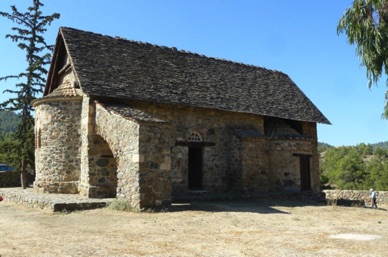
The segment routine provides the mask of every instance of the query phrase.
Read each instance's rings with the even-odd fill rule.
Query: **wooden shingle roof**
[[[82,91],[92,97],[106,97],[149,101],[198,107],[269,116],[295,120],[331,124],[328,120],[287,75],[281,72],[244,64],[213,58],[176,49],[107,36],[65,27],[61,27],[58,35],[63,43],[69,57]],[[45,94],[51,93],[46,90]]]

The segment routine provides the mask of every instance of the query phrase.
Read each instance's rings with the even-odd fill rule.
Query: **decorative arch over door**
[[[188,140],[190,142],[202,142],[202,136],[197,132],[193,132],[189,135]]]
[[[203,154],[202,147],[197,145],[197,146],[191,145],[193,146],[189,146],[188,153],[188,188],[192,190],[199,190],[203,189],[202,181],[203,177]],[[190,134],[188,138],[188,142],[202,142],[202,137],[199,133],[194,131]]]

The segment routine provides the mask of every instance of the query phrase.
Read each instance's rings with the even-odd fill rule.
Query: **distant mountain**
[[[381,142],[373,144],[371,144],[373,148],[381,148],[387,150],[388,150],[388,141],[384,141],[386,142]]]
[[[318,152],[321,153],[326,151],[330,148],[332,148],[335,146],[332,146],[326,143],[318,142]]]
[[[13,112],[9,111],[0,110],[0,133],[6,133],[15,132],[17,129],[20,118],[18,115]]]
[[[380,148],[384,150],[388,150],[388,141],[384,141],[386,142],[382,142],[371,144],[367,144],[365,145],[369,145],[373,148]],[[320,153],[325,151],[329,149],[335,147],[326,143],[320,142],[318,142],[318,152]],[[361,144],[357,144],[359,145],[366,144],[362,143]]]

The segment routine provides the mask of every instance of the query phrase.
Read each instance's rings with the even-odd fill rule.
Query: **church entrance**
[[[200,147],[189,147],[188,160],[188,185],[190,190],[199,190],[203,189],[202,182],[203,175],[202,173],[203,161],[202,148]]]
[[[300,158],[300,171],[301,187],[301,191],[307,191],[311,190],[311,186],[310,161],[310,156],[305,155],[301,155]]]

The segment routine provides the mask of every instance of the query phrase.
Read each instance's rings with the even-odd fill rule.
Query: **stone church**
[[[107,36],[66,27],[62,27],[59,31],[43,97],[34,101],[36,145],[36,177],[34,188],[37,192],[76,194],[91,198],[125,198],[133,209],[156,208],[170,205],[173,195],[194,191],[247,193],[273,191],[319,191],[319,177],[317,143],[317,123],[330,124],[327,119],[287,75],[282,72],[206,56],[172,48]]]

